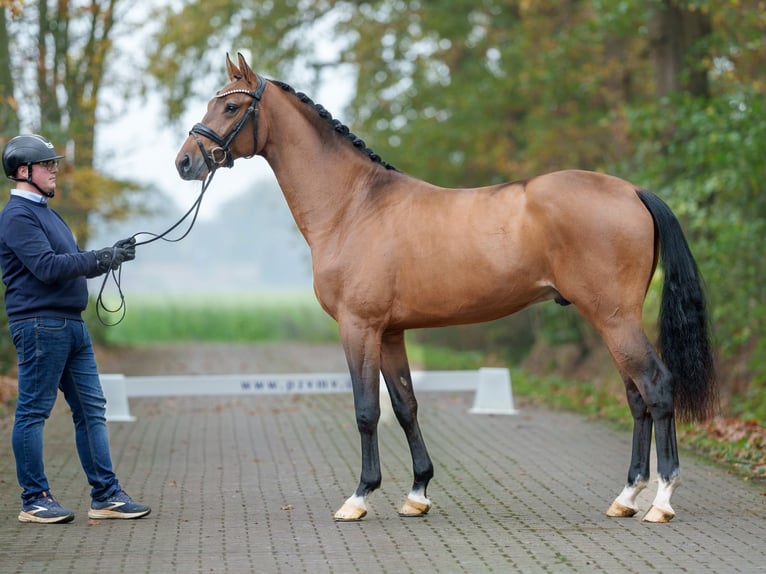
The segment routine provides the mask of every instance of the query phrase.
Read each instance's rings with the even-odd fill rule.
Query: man
[[[18,480],[22,490],[22,509],[18,517],[20,522],[63,523],[74,520],[74,513],[60,505],[51,493],[43,462],[43,425],[51,412],[60,388],[72,412],[77,450],[82,467],[91,486],[92,502],[87,516],[97,519],[118,518],[138,518],[148,515],[152,509],[132,500],[122,489],[112,468],[105,414],[105,398],[101,387],[90,336],[80,314],[88,303],[87,278],[106,273],[135,258],[135,238],[118,241],[115,246],[93,251],[80,251],[67,224],[47,203],[55,194],[59,160],[63,157],[57,154],[51,142],[38,135],[21,135],[10,140],[3,151],[2,162],[6,176],[17,183],[0,215],[0,267],[6,288],[5,299],[10,331],[18,356],[18,396],[12,438]]]

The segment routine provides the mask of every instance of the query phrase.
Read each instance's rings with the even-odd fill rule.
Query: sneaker
[[[127,493],[122,490],[118,490],[115,494],[103,501],[92,500],[91,508],[88,512],[88,517],[95,519],[131,519],[140,518],[148,515],[151,511],[151,507],[133,501]]]
[[[73,512],[62,507],[50,493],[44,491],[38,498],[28,503],[22,504],[22,509],[18,517],[19,522],[32,523],[66,523],[72,521],[75,516]]]

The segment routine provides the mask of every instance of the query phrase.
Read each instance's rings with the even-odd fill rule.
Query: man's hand
[[[95,251],[96,256],[99,268],[102,273],[118,269],[123,262],[135,259],[135,238],[131,237],[117,241],[113,247],[106,247]]]
[[[124,261],[130,261],[135,259],[136,247],[136,241],[135,237],[129,237],[129,238],[118,240],[114,245],[114,247],[125,250]]]

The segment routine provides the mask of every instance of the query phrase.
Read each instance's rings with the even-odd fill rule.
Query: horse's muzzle
[[[181,178],[185,180],[204,180],[207,169],[205,162],[201,160],[196,160],[188,153],[181,151],[178,155],[175,162],[176,168]]]

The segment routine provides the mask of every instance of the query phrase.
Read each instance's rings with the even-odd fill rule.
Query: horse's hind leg
[[[652,419],[647,407],[636,386],[630,379],[626,379],[625,383],[628,403],[634,420],[631,458],[626,485],[607,511],[607,515],[613,517],[631,517],[638,512],[636,500],[641,491],[645,488],[648,482],[650,471],[650,458],[652,431]]]
[[[633,328],[622,326],[612,331],[602,332],[618,368],[626,381],[628,399],[634,419],[633,452],[626,486],[610,508],[609,516],[630,516],[636,512],[635,499],[648,478],[648,463],[651,432],[654,424],[657,456],[658,490],[652,506],[642,520],[652,522],[669,522],[675,515],[669,500],[681,479],[676,438],[671,375],[649,342],[641,326],[637,323]],[[627,509],[623,514],[619,512],[621,505]]]
[[[403,429],[411,452],[414,478],[412,488],[399,512],[403,516],[423,516],[431,509],[431,503],[426,494],[427,486],[433,475],[433,466],[424,442],[417,419],[418,406],[412,386],[411,374],[406,354],[403,331],[384,334],[382,339],[381,358],[381,368],[391,399],[392,405],[398,421]]]

